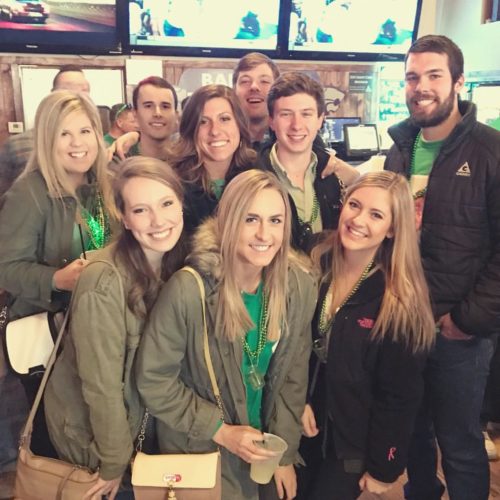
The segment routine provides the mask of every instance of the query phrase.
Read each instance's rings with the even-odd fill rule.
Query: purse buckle
[[[163,476],[163,481],[167,483],[174,483],[179,482],[182,480],[182,476],[179,474],[174,474],[168,473]]]

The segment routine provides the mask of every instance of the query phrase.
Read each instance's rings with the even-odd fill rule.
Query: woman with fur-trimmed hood
[[[239,175],[228,185],[221,199],[216,217],[207,220],[196,233],[188,263],[202,275],[206,296],[206,313],[210,351],[224,406],[224,423],[220,417],[203,354],[203,320],[199,289],[193,275],[182,271],[176,272],[162,290],[148,322],[138,356],[137,377],[139,390],[152,415],[156,417],[160,452],[199,453],[213,451],[220,447],[222,455],[222,499],[257,499],[260,490],[250,477],[250,463],[267,459],[270,453],[254,443],[263,439],[263,430],[278,435],[287,442],[288,447],[270,485],[264,487],[269,495],[291,498],[295,496],[296,482],[293,465],[298,459],[297,452],[301,434],[301,416],[305,401],[311,338],[310,327],[316,301],[316,290],[313,278],[290,248],[290,209],[287,196],[276,177],[264,171],[250,170]]]

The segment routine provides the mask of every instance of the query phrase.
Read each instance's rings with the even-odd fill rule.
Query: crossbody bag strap
[[[22,445],[31,434],[33,425],[34,418],[40,404],[47,382],[56,359],[57,353],[61,344],[62,339],[68,323],[71,309],[75,294],[72,293],[71,301],[65,313],[63,321],[59,329],[58,334],[56,339],[43,376],[33,404],[21,436],[20,444]],[[107,264],[112,268],[118,279],[120,289],[126,303],[126,299],[123,285],[123,281],[119,272],[115,265],[105,260],[95,260],[94,262],[103,262]],[[124,309],[125,321],[126,326],[126,306]]]
[[[198,285],[200,293],[202,307],[204,346],[204,355],[213,391],[220,413],[220,417],[223,423],[224,421],[224,406],[217,382],[209,349],[208,334],[206,318],[205,293],[205,288],[200,274],[193,268],[189,266],[185,266],[180,270],[188,272],[194,277]]]
[[[71,305],[71,303],[65,313],[63,321],[59,329],[57,337],[55,341],[53,349],[50,356],[38,390],[27,420],[22,433],[20,444],[23,445],[31,433],[36,412],[39,406],[52,368],[55,362],[56,356],[68,323]]]
[[[208,371],[217,406],[219,410],[221,422],[224,422],[224,406],[217,382],[209,349],[208,335],[206,319],[205,296],[205,290],[202,279],[198,272],[193,268],[189,266],[185,266],[180,270],[188,272],[193,275],[199,287],[202,307],[203,326],[204,346],[204,356]],[[141,427],[137,441],[136,451],[141,452],[145,437],[147,424],[149,417],[149,411],[147,407],[141,424]]]

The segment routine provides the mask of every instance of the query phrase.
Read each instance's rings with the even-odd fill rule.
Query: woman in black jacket
[[[315,445],[303,442],[303,449],[309,472],[309,484],[301,484],[301,498],[340,500],[355,500],[363,490],[379,494],[387,490],[404,471],[413,423],[423,391],[422,368],[434,337],[435,329],[429,298],[418,250],[413,202],[407,181],[401,176],[390,172],[378,172],[365,175],[348,189],[338,228],[312,253],[324,272],[317,309],[313,322],[315,353],[311,364],[310,399],[303,416],[304,435],[315,438]]]

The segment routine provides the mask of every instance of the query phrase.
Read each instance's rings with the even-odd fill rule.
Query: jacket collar
[[[466,137],[470,132],[477,122],[476,118],[477,110],[475,103],[467,101],[458,101],[459,111],[462,116],[462,120],[457,124],[449,136],[445,140],[440,151],[445,154],[452,150],[456,149],[459,144],[463,142]],[[393,126],[388,129],[388,133],[394,141],[401,149],[410,150],[412,149],[415,139],[420,129],[413,124],[410,118]]]

